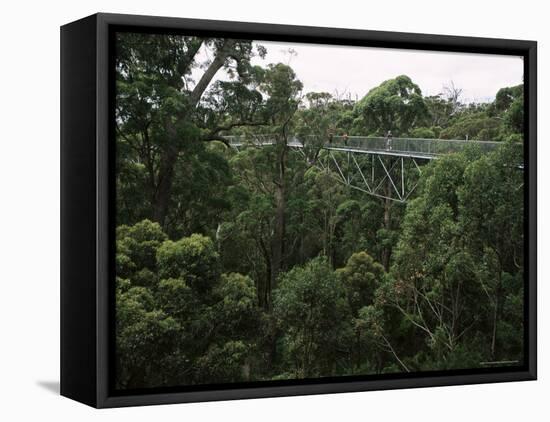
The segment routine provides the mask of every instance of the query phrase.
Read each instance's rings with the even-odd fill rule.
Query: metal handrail
[[[306,147],[312,145],[317,147],[378,152],[408,154],[419,154],[429,156],[434,156],[461,151],[466,146],[475,145],[481,148],[482,152],[490,152],[502,143],[493,141],[485,141],[450,139],[410,138],[394,138],[350,136],[349,137],[335,136],[327,140],[314,135],[301,136],[291,136],[287,137],[287,145],[297,147]],[[266,135],[234,135],[224,137],[229,141],[230,145],[239,146],[247,144],[260,146],[267,145],[272,145],[276,143],[275,135],[264,134]]]

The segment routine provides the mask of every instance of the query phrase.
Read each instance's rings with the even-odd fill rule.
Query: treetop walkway
[[[349,187],[386,200],[406,202],[417,187],[423,164],[444,155],[459,152],[468,147],[479,148],[481,153],[490,153],[502,143],[486,141],[409,138],[346,136],[320,137],[312,135],[302,136],[287,136],[286,144],[289,148],[298,151],[310,164],[327,171],[331,170],[329,174]],[[247,147],[260,147],[274,145],[278,142],[276,135],[256,135],[224,136],[230,146],[238,150]],[[319,154],[322,149],[327,153]]]
[[[335,136],[328,140],[320,141],[318,137],[313,135],[303,136],[288,136],[287,145],[294,148],[317,147],[330,150],[357,153],[377,154],[400,157],[409,157],[432,160],[440,155],[458,152],[469,146],[475,145],[483,152],[490,152],[498,146],[500,142],[468,140],[458,140],[415,138],[394,138],[351,136],[347,137],[341,136]],[[254,146],[274,145],[276,141],[274,135],[253,135],[249,136],[241,135],[239,136],[225,136],[231,146],[237,148],[248,145]]]

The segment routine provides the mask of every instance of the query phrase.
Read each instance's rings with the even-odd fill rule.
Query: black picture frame
[[[140,405],[314,394],[529,380],[537,378],[536,231],[537,44],[533,41],[481,38],[249,23],[99,13],[61,27],[61,395],[98,408]],[[155,391],[114,392],[110,381],[113,365],[113,259],[114,255],[113,182],[113,118],[114,76],[112,34],[120,28],[133,31],[205,34],[239,38],[453,52],[485,53],[522,56],[524,60],[525,90],[525,230],[525,364],[520,367],[341,378],[330,379],[237,384],[204,388],[174,388]]]

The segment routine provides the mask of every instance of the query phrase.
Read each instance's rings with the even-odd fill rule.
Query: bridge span
[[[321,169],[328,171],[339,181],[352,188],[383,199],[400,202],[406,202],[417,187],[419,177],[422,172],[422,165],[443,155],[459,152],[468,147],[478,148],[483,154],[492,151],[501,143],[488,141],[408,138],[393,138],[350,136],[338,136],[322,139],[313,135],[306,136],[287,136],[286,145],[299,153],[312,164]],[[247,147],[258,147],[274,145],[278,142],[275,136],[266,134],[249,136],[225,136],[230,146],[238,150]]]
[[[351,136],[347,137],[335,136],[329,140],[319,141],[319,137],[312,135],[302,137],[288,136],[287,145],[294,148],[315,147],[337,151],[395,156],[411,157],[431,160],[440,155],[458,152],[469,146],[475,145],[480,148],[482,152],[489,152],[498,146],[500,142],[467,140],[430,139],[424,138],[394,138]],[[238,148],[246,145],[255,146],[273,145],[277,142],[273,135],[255,135],[253,136],[225,136],[231,146]]]

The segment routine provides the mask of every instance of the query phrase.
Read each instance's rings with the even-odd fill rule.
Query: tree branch
[[[230,148],[231,146],[228,140],[222,136],[213,134],[211,134],[202,138],[201,141],[207,142],[214,141],[219,141],[225,144],[226,147]]]
[[[214,134],[218,133],[222,131],[227,131],[232,129],[233,128],[243,126],[264,126],[268,124],[268,122],[264,121],[259,122],[245,121],[239,121],[237,122],[231,123],[224,126],[219,126],[215,128],[210,132]]]
[[[409,368],[405,365],[403,361],[399,358],[391,344],[383,334],[380,334],[386,345],[389,349],[389,350],[402,367],[404,368],[406,372],[410,372]]]
[[[189,100],[190,107],[193,108],[197,105],[202,95],[210,83],[217,72],[224,64],[236,42],[233,40],[227,39],[217,52],[215,58],[202,76],[190,95]]]

